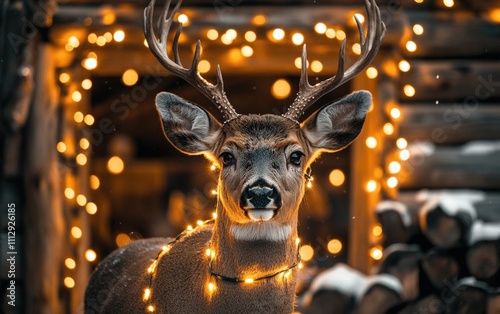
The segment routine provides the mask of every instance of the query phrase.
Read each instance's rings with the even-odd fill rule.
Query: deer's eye
[[[298,151],[294,152],[290,155],[290,163],[291,163],[297,166],[300,166],[302,158],[305,155],[301,152]]]
[[[230,166],[235,164],[235,159],[233,155],[227,152],[224,152],[219,156],[222,160],[224,166]]]

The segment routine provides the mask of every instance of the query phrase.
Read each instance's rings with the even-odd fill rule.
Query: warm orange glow
[[[81,194],[77,196],[76,199],[77,204],[81,206],[85,206],[87,202],[87,198],[83,195]]]
[[[86,211],[89,215],[93,215],[97,213],[97,208],[96,204],[92,202],[88,202],[85,207]]]
[[[264,15],[260,14],[253,17],[252,22],[255,25],[260,26],[265,24],[267,20],[267,19]]]
[[[410,154],[409,150],[405,149],[401,151],[399,155],[401,160],[405,161],[409,159],[410,158]]]
[[[393,177],[390,177],[387,181],[387,183],[388,187],[393,188],[394,188],[398,185],[398,181],[397,178]]]
[[[320,22],[315,25],[314,30],[319,34],[325,34],[326,30],[327,32],[327,27],[324,23]]]
[[[418,24],[415,24],[413,27],[413,32],[417,35],[422,35],[424,33],[424,29],[422,25]]]
[[[80,239],[82,236],[82,230],[78,227],[75,226],[71,228],[71,235],[76,239]]]
[[[143,296],[143,301],[148,301],[151,296],[151,290],[150,288],[146,288],[144,291]]]
[[[124,40],[125,36],[125,35],[124,31],[120,30],[119,30],[115,32],[114,31],[113,37],[116,42],[122,42]]]
[[[375,225],[372,230],[372,234],[376,237],[378,237],[382,235],[383,231],[382,227],[379,225]]]
[[[67,73],[64,72],[59,75],[59,80],[61,83],[65,83],[69,82],[70,78],[70,75]]]
[[[394,126],[390,123],[386,123],[385,125],[384,123],[383,130],[386,135],[392,135],[394,132]]]
[[[56,147],[57,151],[61,153],[64,153],[66,151],[67,147],[65,143],[63,142],[58,142],[58,143]]]
[[[284,99],[288,97],[290,95],[291,91],[291,87],[288,81],[284,79],[279,79],[274,83],[272,87],[271,92],[274,97],[278,99]]]
[[[250,42],[254,42],[257,38],[257,36],[255,32],[251,31],[247,31],[244,36],[246,41]]]
[[[130,86],[132,86],[136,84],[139,78],[139,76],[136,70],[132,69],[127,69],[122,75],[122,81],[125,85]]]
[[[250,284],[254,282],[255,281],[251,278],[248,278],[244,280],[245,283]]]
[[[84,79],[81,84],[82,88],[86,90],[87,90],[91,89],[92,85],[92,81],[89,79]]]
[[[302,67],[302,61],[301,57],[297,57],[294,61],[294,66],[295,64],[296,68],[301,69]],[[308,69],[309,67],[309,63],[307,60],[306,65]]]
[[[500,23],[500,8],[496,8],[498,9],[492,9],[487,15],[489,20],[494,23]]]
[[[97,39],[97,35],[94,33],[92,33],[88,35],[87,39],[89,43],[94,44],[96,43]]]
[[[346,33],[342,30],[337,30],[336,33],[336,37],[339,41],[343,41],[346,37]]]
[[[86,116],[85,114],[84,120],[85,124],[89,125],[90,126],[94,124],[95,120],[95,119],[91,114],[87,114]]]
[[[372,149],[376,148],[378,143],[377,142],[376,138],[373,137],[369,137],[367,138],[365,143],[367,147]]]
[[[285,36],[285,32],[284,30],[280,28],[277,28],[273,30],[272,35],[273,38],[278,41],[282,40]]]
[[[392,110],[391,108],[390,114],[392,118],[397,119],[401,117],[401,113],[399,109],[397,108],[393,108]]]
[[[353,43],[352,50],[356,55],[360,55],[361,53],[361,45],[359,43],[355,43],[354,45]]]
[[[66,198],[69,199],[73,199],[75,196],[75,191],[71,188],[66,188],[64,193]]]
[[[211,40],[215,40],[218,39],[219,35],[218,31],[214,29],[209,29],[211,30],[208,30],[207,34],[207,38]]]
[[[390,161],[388,168],[390,173],[395,174],[400,172],[401,170],[401,165],[400,163],[396,161],[392,161],[391,163]]]
[[[150,312],[154,312],[155,311],[155,307],[153,305],[149,305],[147,308],[148,311]]]
[[[97,256],[96,252],[95,251],[91,249],[87,249],[85,252],[85,257],[88,262],[92,262],[96,260]]]
[[[329,252],[333,254],[338,254],[342,249],[342,244],[340,240],[336,239],[333,239],[329,241],[327,247]]]
[[[233,41],[227,34],[223,34],[221,37],[221,42],[226,45],[230,45]]]
[[[65,266],[69,269],[74,269],[76,267],[76,263],[74,259],[70,258],[66,258],[65,261]]]
[[[292,40],[293,44],[297,45],[301,45],[304,41],[304,36],[300,33],[294,33],[292,37]]]
[[[97,41],[96,39],[96,44],[101,47],[105,45],[106,45],[107,42],[105,37],[103,36],[98,36]]]
[[[78,111],[76,112],[75,113],[73,117],[75,122],[79,123],[83,122],[84,118],[84,116],[82,112]]]
[[[413,40],[412,42],[411,40],[406,43],[406,49],[410,52],[415,52],[417,49],[417,45]]]
[[[404,149],[406,148],[408,144],[406,139],[404,138],[399,138],[396,142],[397,147],[400,149]]]
[[[311,70],[316,73],[318,73],[322,71],[323,69],[323,65],[320,61],[316,60],[313,60],[311,64]]]
[[[225,32],[227,33],[225,33],[228,38],[232,40],[235,40],[237,36],[237,31],[233,29],[230,29]]]
[[[369,180],[366,185],[365,188],[367,192],[373,192],[377,190],[378,186],[377,182],[374,180]]]
[[[80,102],[82,98],[82,94],[78,91],[74,91],[72,94],[72,100],[75,102]]]
[[[306,262],[311,260],[313,258],[314,254],[314,250],[311,245],[304,245],[300,247],[299,251],[301,258],[301,260]]]
[[[370,250],[370,255],[374,260],[378,260],[382,259],[383,255],[382,249],[375,247]]]
[[[79,143],[80,147],[85,150],[89,148],[90,147],[90,143],[88,139],[84,138],[82,138]]]
[[[87,158],[83,153],[79,153],[76,157],[76,162],[80,165],[82,166],[86,164],[87,162]]]
[[[120,157],[116,156],[114,156],[110,158],[107,163],[107,168],[110,173],[115,174],[119,174],[124,171],[124,166],[125,166],[123,161]]]
[[[127,234],[123,233],[119,233],[116,237],[115,241],[118,247],[121,247],[131,242],[131,239]]]
[[[179,23],[181,23],[184,25],[182,26],[187,26],[189,22],[189,19],[187,15],[185,14],[180,14],[177,19]]]
[[[362,24],[363,24],[365,20],[365,19],[364,15],[360,14],[361,13],[357,13],[353,15],[358,19],[358,21]],[[353,19],[354,21],[354,16]]]
[[[424,2],[424,0],[414,0],[414,2],[420,4]]]
[[[378,70],[374,67],[370,67],[366,70],[366,74],[369,79],[375,79],[378,75]]]
[[[336,37],[336,31],[332,28],[328,28],[325,33],[326,37],[332,39]]]
[[[209,61],[207,60],[201,60],[198,65],[198,71],[201,73],[206,73],[210,71],[211,65]]]
[[[253,51],[254,52],[252,47],[246,45],[241,48],[241,52],[244,57],[249,57],[253,55]]]
[[[85,69],[90,70],[92,70],[96,68],[98,63],[97,64],[97,60],[98,59],[90,57],[92,58],[87,58],[82,61],[82,65]]]
[[[329,180],[332,185],[337,187],[342,185],[345,181],[345,175],[342,170],[338,169],[335,169],[331,171],[329,175]]]
[[[100,181],[98,177],[95,175],[91,175],[89,179],[90,182],[90,186],[92,190],[96,190],[98,189],[100,185]]]
[[[75,286],[75,282],[73,278],[69,277],[65,277],[64,279],[64,283],[65,287],[70,288],[70,289],[74,287]]]
[[[412,85],[408,84],[406,85],[405,85],[403,90],[404,94],[408,97],[412,97],[416,94],[416,90],[415,89]]]
[[[443,0],[443,4],[447,7],[449,8],[453,7],[455,3],[454,4],[454,0]]]
[[[398,65],[399,69],[403,72],[408,72],[411,68],[411,66],[409,62],[405,60],[401,60]]]

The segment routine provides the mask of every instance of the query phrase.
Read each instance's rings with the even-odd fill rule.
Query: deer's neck
[[[220,275],[242,279],[251,278],[256,278],[268,275],[293,265],[297,260],[297,247],[296,243],[297,233],[297,224],[290,225],[290,231],[288,237],[276,241],[272,240],[240,240],[235,238],[231,231],[231,226],[230,222],[222,217],[219,217],[215,225],[211,241],[211,249],[215,251],[215,256],[212,262],[212,268],[214,272]]]

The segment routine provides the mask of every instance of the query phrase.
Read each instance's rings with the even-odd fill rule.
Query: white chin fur
[[[236,224],[231,226],[231,230],[236,240],[251,241],[261,240],[276,241],[280,241],[285,240],[289,238],[291,233],[291,225],[280,225],[274,221],[265,222],[257,223],[251,222],[243,224]]]
[[[273,218],[275,213],[274,210],[268,209],[270,210],[264,210],[260,209],[262,210],[248,210],[248,217],[254,221],[268,221],[272,218]]]

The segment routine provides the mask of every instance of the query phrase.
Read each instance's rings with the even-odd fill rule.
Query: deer
[[[144,33],[151,52],[168,71],[190,83],[221,111],[224,121],[220,122],[204,108],[172,93],[162,92],[156,96],[156,106],[165,136],[172,145],[187,155],[203,155],[218,168],[217,204],[215,209],[216,219],[200,222],[198,226],[187,230],[174,239],[158,238],[135,241],[111,253],[95,270],[86,289],[85,313],[292,313],[294,309],[297,272],[302,265],[300,261],[298,231],[298,212],[309,176],[309,166],[323,152],[335,152],[349,145],[359,134],[372,101],[369,91],[358,91],[322,107],[300,123],[303,112],[322,97],[359,74],[373,61],[382,42],[386,29],[375,0],[366,0],[367,20],[367,35],[356,17],[362,50],[360,56],[348,69],[344,70],[346,40],[342,42],[339,54],[338,70],[335,75],[315,85],[311,85],[308,78],[306,45],[302,50],[302,65],[299,90],[296,98],[284,114],[238,114],[226,97],[220,66],[216,70],[217,83],[213,84],[204,79],[197,70],[200,57],[201,41],[197,42],[191,67],[187,68],[182,65],[178,50],[178,40],[182,30],[182,23],[178,27],[172,42],[173,60],[169,56],[167,50],[169,32],[182,1],[178,2],[170,13],[170,0],[166,3],[156,28],[154,18],[155,0],[151,0],[144,12]]]

